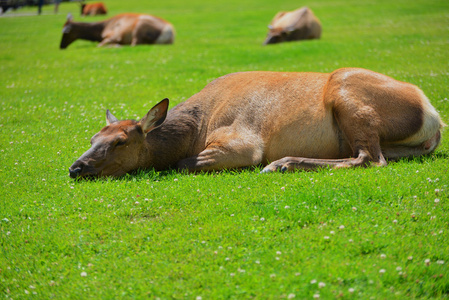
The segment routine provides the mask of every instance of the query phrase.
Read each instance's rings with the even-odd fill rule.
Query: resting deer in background
[[[80,3],[81,7],[81,15],[84,16],[88,16],[103,15],[107,14],[107,10],[105,4],[101,2],[96,2],[98,3],[90,3],[88,4],[84,3]]]
[[[303,7],[294,11],[288,12],[278,12],[268,26],[269,30],[264,44],[272,44],[291,41],[314,39],[318,39],[321,37],[322,27],[320,21],[308,7]]]
[[[68,169],[72,178],[87,176],[119,176],[136,169],[154,168],[158,170],[173,168],[195,171],[206,171],[264,165],[263,172],[286,171],[324,167],[339,168],[374,165],[385,166],[388,159],[428,154],[435,150],[441,140],[440,130],[443,125],[437,112],[420,89],[411,84],[398,81],[384,75],[363,69],[348,68],[337,70],[329,74],[317,73],[246,72],[230,74],[219,78],[210,83],[200,92],[168,111],[169,100],[165,99],[153,107],[140,121],[130,120],[119,121],[108,109],[106,114],[107,126],[92,137],[90,149],[86,152]]]
[[[104,21],[88,23],[84,22],[74,22],[72,15],[69,14],[63,28],[63,34],[60,45],[60,49],[65,49],[76,40],[80,39],[100,42],[98,46],[102,46],[110,44],[115,45],[129,45],[133,46],[141,44],[171,44],[174,42],[175,32],[173,25],[166,21],[156,16],[141,14],[134,14],[129,13],[117,15]]]

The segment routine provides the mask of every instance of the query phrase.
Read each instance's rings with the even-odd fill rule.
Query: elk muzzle
[[[84,171],[86,167],[87,166],[83,163],[77,160],[73,165],[69,167],[69,174],[71,178],[77,178],[83,176]]]

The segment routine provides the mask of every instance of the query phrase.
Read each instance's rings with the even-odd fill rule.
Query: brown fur
[[[64,49],[77,39],[81,39],[100,42],[99,46],[103,46],[109,44],[127,45],[152,44],[170,44],[174,42],[174,28],[170,23],[158,17],[144,14],[132,14],[129,13],[117,15],[105,21],[92,23],[74,22],[71,16],[69,16],[64,26],[60,48]]]
[[[280,12],[275,15],[269,26],[269,31],[264,44],[271,44],[289,41],[305,40],[310,39],[319,39],[321,36],[322,27],[320,21],[308,7],[303,7],[294,11],[288,12]]]
[[[337,70],[330,74],[312,73],[245,72],[226,75],[215,80],[185,102],[168,111],[168,98],[162,101],[150,110],[141,121],[119,121],[107,111],[107,126],[92,138],[92,147],[69,168],[72,177],[91,175],[122,175],[132,170],[152,168],[159,170],[171,168],[186,169],[190,171],[205,171],[243,167],[261,164],[266,165],[264,172],[280,170],[309,169],[328,166],[336,168],[343,167],[374,165],[386,166],[386,158],[394,158],[431,153],[438,146],[440,139],[440,129],[443,125],[438,114],[421,91],[417,87],[368,70],[350,68]]]

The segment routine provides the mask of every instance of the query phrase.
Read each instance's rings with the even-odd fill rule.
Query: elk
[[[440,130],[444,125],[435,109],[421,90],[415,86],[369,70],[354,68],[343,68],[330,73],[299,73],[254,71],[229,74],[214,80],[198,93],[168,111],[169,100],[165,99],[157,104],[140,120],[119,120],[106,110],[107,126],[91,138],[91,148],[69,167],[70,178],[90,176],[119,176],[137,169],[184,169],[192,172],[239,168],[257,165],[264,165],[262,172],[287,171],[325,167],[340,168],[363,166],[386,166],[386,160],[431,153],[438,146],[441,137]]]
[[[156,16],[141,14],[132,14],[128,13],[118,15],[104,21],[91,23],[79,22],[74,22],[73,17],[69,14],[63,28],[63,34],[59,49],[65,49],[77,39],[81,39],[100,42],[98,46],[110,44],[129,45],[133,46],[141,44],[173,44],[175,32],[173,25],[166,21]]]
[[[105,5],[101,2],[96,2],[98,3],[88,3],[90,4],[82,3],[81,6],[81,15],[84,16],[88,16],[103,15],[107,14],[107,10]]]
[[[278,12],[268,26],[269,30],[267,37],[264,44],[273,44],[288,41],[292,41],[312,39],[319,39],[321,36],[322,27],[320,21],[308,7],[303,7],[291,12]]]

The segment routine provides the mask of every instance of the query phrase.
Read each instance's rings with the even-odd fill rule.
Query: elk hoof
[[[264,168],[260,173],[261,174],[267,173],[271,173],[277,170],[272,170],[274,169],[270,168],[270,166],[268,166]]]

